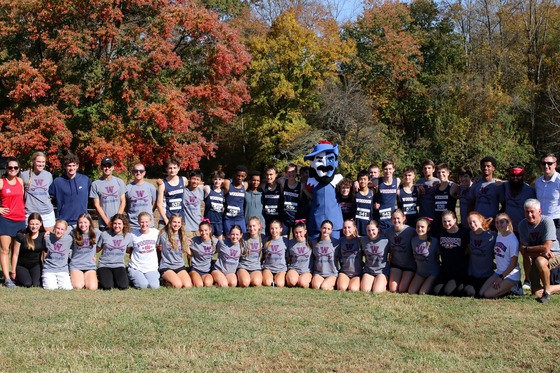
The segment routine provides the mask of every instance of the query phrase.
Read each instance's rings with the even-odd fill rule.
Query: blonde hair
[[[178,250],[178,245],[175,239],[170,239],[174,237],[174,233],[172,228],[171,223],[173,219],[177,218],[181,219],[181,226],[178,231],[179,238],[183,251],[188,247],[187,243],[187,239],[186,232],[183,220],[181,214],[177,213],[173,213],[168,217],[168,222],[160,232],[159,237],[164,232],[166,233],[169,246],[174,250]]]
[[[500,213],[496,216],[495,220],[496,222],[501,219],[503,219],[507,220],[508,224],[508,230],[511,232],[513,232],[513,225],[511,219],[507,213]]]

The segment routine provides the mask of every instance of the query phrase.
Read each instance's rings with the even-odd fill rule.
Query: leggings
[[[104,290],[109,290],[115,288],[122,290],[129,289],[129,279],[125,267],[111,268],[105,267],[101,267],[97,270],[99,281],[99,287]]]
[[[42,267],[41,263],[37,263],[37,264],[28,268],[23,266],[17,265],[16,268],[16,284],[20,286],[29,287],[33,286],[36,287],[41,287],[41,277]]]

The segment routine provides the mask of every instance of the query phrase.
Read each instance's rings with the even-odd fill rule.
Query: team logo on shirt
[[[474,240],[474,246],[478,248],[481,247],[482,243],[482,240]]]
[[[421,244],[423,245],[419,245],[415,248],[415,252],[418,254],[420,254],[426,256],[428,255],[428,246],[425,244]]]
[[[259,252],[260,250],[260,244],[258,243],[250,243],[250,250],[253,252]]]
[[[115,187],[113,186],[106,186],[105,188],[107,193],[106,197],[112,196],[113,197],[118,197],[117,192],[116,194]]]
[[[354,244],[347,244],[349,243],[345,244],[345,250],[343,251],[348,252],[353,252],[354,250]]]
[[[83,238],[83,245],[81,246],[90,246],[90,239],[88,238]]]
[[[394,237],[394,244],[399,245],[400,245],[402,241],[402,237],[398,236]]]
[[[319,246],[318,248],[319,250],[319,256],[327,256],[329,255],[329,251],[330,247]]]
[[[306,248],[304,247],[297,247],[297,250],[298,254],[305,254]]]
[[[275,245],[270,245],[270,251],[274,252],[278,252],[279,250],[279,245],[277,244]]]
[[[539,237],[539,232],[531,232],[530,235],[532,241],[537,241]]]
[[[188,200],[185,201],[187,202],[186,205],[188,206],[192,206],[196,205],[197,199],[197,197],[195,196],[187,196],[189,197]]]
[[[237,250],[231,249],[230,247],[230,257],[234,258],[237,257],[239,251]]]
[[[136,190],[136,194],[138,198],[143,198],[144,196],[144,192],[146,191],[142,190]]]
[[[204,252],[207,253],[211,253],[213,252],[213,248],[212,246],[202,245],[203,249]]]
[[[35,185],[35,186],[40,187],[44,186],[43,185],[44,180],[42,179],[35,179],[33,180]]]
[[[63,247],[63,244],[61,243],[54,243],[53,246],[53,250],[51,251],[57,252],[61,252]]]
[[[376,245],[372,245],[374,246],[371,246],[371,254],[380,254],[380,246]]]

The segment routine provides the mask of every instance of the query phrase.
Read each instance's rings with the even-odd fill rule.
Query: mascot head
[[[315,146],[312,153],[305,155],[304,160],[311,160],[310,166],[313,171],[311,176],[315,177],[319,182],[328,183],[333,179],[335,171],[338,165],[338,156],[339,152],[337,143],[333,146],[330,142],[322,141]]]

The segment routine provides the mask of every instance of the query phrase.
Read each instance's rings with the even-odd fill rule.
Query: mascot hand
[[[340,174],[336,174],[331,182],[332,185],[336,187],[336,186],[343,178],[344,177]]]
[[[307,182],[307,186],[310,186],[312,188],[317,186],[318,184],[319,186],[319,180],[318,182],[315,178],[311,177],[309,178],[308,178]]]

